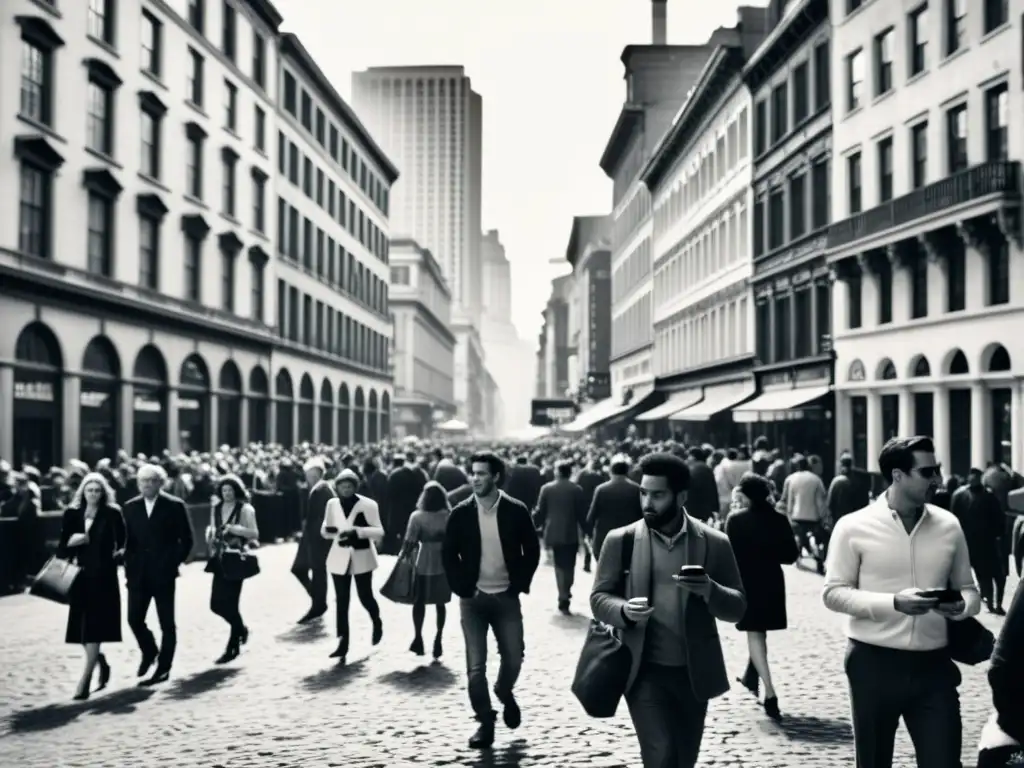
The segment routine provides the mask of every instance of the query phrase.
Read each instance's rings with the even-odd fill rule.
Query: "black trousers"
[[[128,591],[127,621],[145,657],[157,655],[157,666],[160,671],[170,671],[176,648],[175,599],[177,581],[171,580],[162,584],[154,584],[144,581],[129,586]],[[159,648],[152,632],[146,624],[146,618],[151,602],[155,602],[158,621],[162,636]]]
[[[243,582],[242,580],[230,580],[215,572],[211,583],[210,606],[210,611],[228,623],[231,629],[231,642],[237,641],[244,628],[244,623],[240,613],[240,598]]]
[[[300,582],[310,597],[313,608],[321,608],[327,606],[328,580],[328,573],[325,565],[313,564],[305,567],[293,566],[292,573]]]
[[[343,575],[332,574],[336,599],[336,627],[337,635],[347,649],[350,638],[349,619],[349,609],[351,597],[351,587],[354,579],[358,600],[374,622],[379,621],[379,608],[373,593],[372,572],[358,574],[347,573]]]
[[[579,547],[579,543],[572,545],[561,545],[552,547],[553,560],[558,594],[559,605],[568,605],[571,600],[571,593],[574,582],[576,564]]]
[[[850,640],[845,660],[845,669],[849,681],[857,768],[891,768],[896,731],[901,717],[915,747],[917,764],[929,768],[961,768],[962,728],[958,686],[961,681],[960,672],[945,650],[929,651],[908,651],[885,648]]]
[[[696,699],[687,667],[673,667],[643,663],[633,684],[626,696],[626,701],[639,743],[644,768],[694,768],[698,760],[708,706],[708,702]]]

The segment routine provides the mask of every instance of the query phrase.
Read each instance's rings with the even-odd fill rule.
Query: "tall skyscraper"
[[[484,317],[496,323],[511,324],[511,269],[505,253],[505,249],[500,240],[498,230],[490,230],[481,237],[480,245],[482,313]]]
[[[401,175],[391,196],[391,228],[396,235],[409,235],[436,255],[452,293],[454,314],[460,314],[476,327],[482,308],[480,254],[482,162],[482,101],[461,66],[411,66],[407,67],[377,67],[353,74],[353,98],[355,107],[374,136],[400,169]]]

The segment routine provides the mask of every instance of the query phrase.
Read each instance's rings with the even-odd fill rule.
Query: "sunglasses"
[[[918,473],[923,479],[927,479],[940,478],[942,475],[942,470],[941,465],[936,465],[934,466],[927,466],[914,468],[914,472]]]

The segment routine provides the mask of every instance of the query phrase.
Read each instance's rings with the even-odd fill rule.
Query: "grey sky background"
[[[564,255],[573,215],[603,214],[611,208],[611,185],[597,164],[626,94],[620,55],[624,45],[651,42],[650,2],[639,0],[277,0],[288,30],[297,34],[345,99],[351,99],[351,72],[375,65],[462,64],[483,99],[483,228],[499,228],[513,271],[513,319],[523,339],[535,340],[552,277],[567,270],[548,263]],[[736,0],[668,0],[668,43],[701,45],[716,27],[735,24]],[[753,0],[745,4],[764,6],[767,0]]]

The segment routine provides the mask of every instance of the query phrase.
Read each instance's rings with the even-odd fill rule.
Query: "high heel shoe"
[[[84,701],[88,699],[91,693],[88,688],[83,691],[78,691],[73,695],[72,700],[75,701]]]
[[[244,645],[248,643],[250,632],[248,626],[243,626],[239,632],[239,644]]]
[[[108,685],[111,675],[111,668],[103,654],[99,654],[97,661],[99,669],[99,675],[98,684],[96,691],[103,690]]]
[[[434,660],[438,660],[442,657],[443,653],[442,639],[440,635],[437,635],[434,640],[432,656]]]
[[[780,711],[777,696],[764,698],[763,707],[768,717],[777,722],[782,721],[782,716]]]
[[[421,656],[425,655],[425,650],[424,643],[422,637],[418,636],[414,638],[409,650],[416,655]]]
[[[219,665],[228,663],[237,658],[240,652],[237,641],[229,642],[229,643],[224,652],[220,657],[216,659],[214,663]]]

